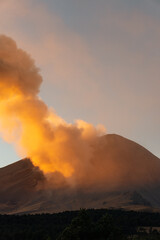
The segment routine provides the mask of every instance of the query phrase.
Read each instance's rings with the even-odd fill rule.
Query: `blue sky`
[[[68,122],[72,122],[76,119],[82,119],[95,125],[102,123],[106,128],[108,133],[116,133],[138,142],[159,157],[160,153],[159,147],[160,143],[160,70],[159,66],[160,60],[160,3],[155,0],[84,0],[79,1],[77,0],[22,0],[18,4],[16,0],[2,0],[0,3],[0,32],[13,38],[17,43],[17,45],[25,50],[34,58],[43,78],[43,82],[41,87],[40,96],[48,105],[54,108],[56,112]],[[19,159],[13,148],[2,140],[0,140],[0,147],[1,157],[0,166],[6,165]]]

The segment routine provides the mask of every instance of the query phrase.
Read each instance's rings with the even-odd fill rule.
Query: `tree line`
[[[135,212],[135,211],[114,210],[100,209],[97,210],[93,209],[82,209],[78,211],[67,211],[62,213],[48,214],[22,215],[0,215],[0,240],[91,240],[146,240],[155,240],[160,239],[160,234],[158,228],[160,225],[160,213]],[[148,227],[148,230],[145,229]]]

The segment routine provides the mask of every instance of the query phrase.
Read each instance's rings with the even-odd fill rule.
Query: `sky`
[[[43,79],[39,95],[49,107],[53,107],[58,114],[69,123],[73,123],[75,119],[82,119],[95,125],[102,124],[106,127],[106,133],[115,133],[123,136],[135,141],[151,151],[151,152],[160,158],[160,98],[159,94],[160,90],[160,27],[160,4],[159,0],[69,0],[23,0],[19,1],[15,0],[0,0],[0,34],[4,34],[14,39],[18,46],[30,54],[39,68]],[[12,146],[0,139],[0,168],[18,160],[19,158]]]

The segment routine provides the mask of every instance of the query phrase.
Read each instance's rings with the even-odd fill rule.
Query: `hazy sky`
[[[139,143],[148,149],[160,158],[160,4],[159,0],[44,0],[0,0],[0,33],[12,37],[17,43],[17,45],[27,51],[35,60],[36,64],[40,69],[43,80],[39,96],[50,106],[54,108],[56,112],[68,122],[72,122],[76,119],[82,119],[95,125],[102,123],[106,128],[108,133],[116,133],[133,140]],[[0,140],[0,153],[1,155],[0,166],[4,166],[19,159],[12,147]]]

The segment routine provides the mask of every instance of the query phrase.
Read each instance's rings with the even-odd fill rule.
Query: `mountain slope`
[[[44,181],[44,177],[42,173],[39,169],[34,167],[29,159],[24,159],[5,167],[0,169],[0,212],[3,213],[8,212],[12,212],[12,210],[17,209],[23,204],[33,197],[37,188],[39,183]]]
[[[99,139],[98,145],[96,146],[93,158],[93,162],[98,165],[96,167],[100,168],[101,176],[103,172],[107,172],[104,175],[108,174],[109,181],[113,180],[115,183],[117,178],[123,186],[128,184],[132,185],[136,185],[140,186],[140,184],[155,182],[159,181],[160,165],[160,159],[155,156],[146,149],[138,144],[132,141],[118,135],[112,134],[108,134],[110,135],[106,135]],[[108,167],[108,172],[105,171]]]
[[[82,207],[89,208],[102,208],[115,207],[113,208],[140,209],[160,209],[160,159],[138,144],[120,136],[113,134],[110,134],[100,137],[96,145],[92,146],[93,152],[91,162],[93,167],[89,170],[91,171],[83,177],[83,182],[79,181],[76,187],[71,187],[66,183],[62,183],[62,179],[59,180],[59,176],[56,172],[53,178],[52,185],[48,184],[42,172],[36,167],[34,167],[29,159],[25,159],[0,169],[0,213],[27,213],[50,212],[57,212],[67,210],[74,210]]]

